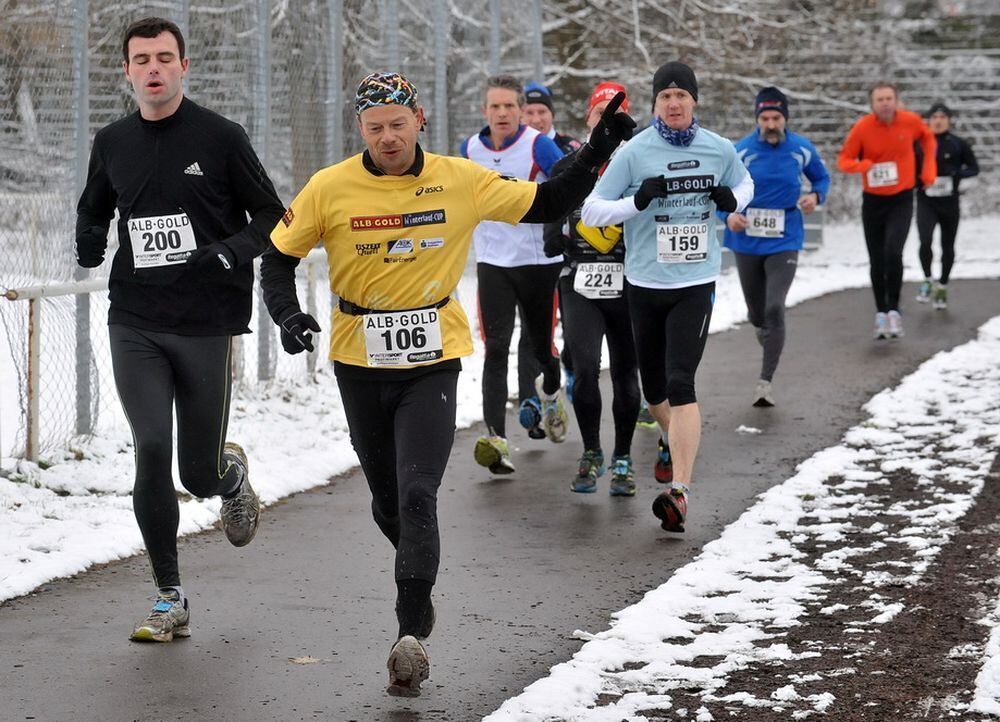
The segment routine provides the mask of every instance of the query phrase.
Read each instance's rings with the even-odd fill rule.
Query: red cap
[[[618,92],[626,92],[626,88],[622,85],[611,82],[602,82],[596,86],[590,98],[588,106],[588,115],[598,103],[612,100]],[[629,105],[627,95],[620,106],[621,110],[627,112]]]

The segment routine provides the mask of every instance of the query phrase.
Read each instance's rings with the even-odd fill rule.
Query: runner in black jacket
[[[980,170],[969,142],[950,133],[952,111],[942,103],[936,103],[928,112],[928,123],[937,140],[937,178],[931,186],[920,186],[917,196],[917,225],[920,242],[919,257],[925,277],[916,300],[925,303],[933,299],[934,307],[941,310],[947,307],[947,286],[955,257],[954,248],[960,216],[959,184],[962,179],[976,176]],[[937,283],[933,281],[931,265],[933,259],[932,244],[934,227],[941,224],[941,274]],[[922,150],[917,146],[917,168],[921,167],[923,156]]]
[[[124,69],[136,95],[139,111],[100,130],[94,141],[86,186],[77,207],[76,250],[79,265],[93,268],[103,263],[110,221],[117,209],[119,246],[111,267],[109,329],[115,380],[135,441],[136,471],[133,504],[153,570],[159,596],[150,614],[133,628],[131,640],[170,642],[174,636],[190,636],[188,603],[180,582],[177,559],[178,504],[172,476],[172,416],[176,405],[180,482],[194,497],[222,496],[222,525],[229,540],[238,547],[250,543],[257,529],[260,501],[249,483],[246,455],[238,445],[226,442],[230,393],[232,336],[249,332],[254,258],[266,248],[269,234],[284,210],[242,127],[184,98],[181,83],[188,67],[183,38],[174,22],[148,17],[129,26],[123,41]]]
[[[633,496],[635,492],[631,446],[640,405],[637,363],[628,304],[623,294],[624,250],[620,226],[599,229],[584,226],[579,206],[562,222],[546,224],[544,229],[545,251],[548,256],[565,255],[566,264],[561,272],[559,290],[563,316],[565,346],[574,362],[573,403],[584,446],[577,473],[570,486],[572,491],[588,494],[597,490],[597,479],[605,472],[605,457],[600,439],[602,401],[599,383],[603,338],[608,341],[613,398],[612,408],[615,430],[614,448],[610,466],[612,473],[609,491],[614,496]],[[611,99],[619,92],[626,92],[622,85],[605,82],[596,87],[590,99],[586,124],[593,129]],[[575,151],[554,164],[553,174],[560,173],[573,162]],[[599,251],[587,239],[587,235],[600,237],[596,244],[611,247]],[[628,111],[627,101],[620,107]]]

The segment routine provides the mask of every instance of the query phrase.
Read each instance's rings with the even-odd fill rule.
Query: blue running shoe
[[[573,403],[573,388],[575,376],[573,372],[566,368],[565,372],[566,396],[569,403]]]
[[[611,466],[612,476],[609,491],[610,495],[615,496],[626,496],[630,497],[636,495],[636,486],[634,480],[633,463],[630,456],[622,456],[618,457],[613,457]]]
[[[547,436],[541,426],[542,418],[542,409],[538,397],[531,397],[521,402],[519,410],[519,422],[522,427],[526,429],[530,438],[535,439],[543,439]]]

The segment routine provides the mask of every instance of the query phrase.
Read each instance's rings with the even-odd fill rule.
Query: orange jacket
[[[915,187],[916,169],[914,142],[920,142],[924,155],[924,161],[921,171],[921,179],[925,187],[932,185],[937,175],[936,158],[936,141],[932,132],[916,113],[905,110],[898,110],[891,124],[882,123],[872,112],[858,120],[848,134],[838,159],[837,166],[842,173],[862,173],[863,191],[878,195],[892,195]],[[874,164],[895,162],[898,181],[890,185],[880,185],[873,187],[868,172]],[[927,159],[935,159],[928,164]]]

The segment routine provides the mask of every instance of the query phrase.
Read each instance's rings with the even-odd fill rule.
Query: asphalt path
[[[574,424],[565,444],[529,440],[510,416],[516,475],[493,478],[471,458],[478,427],[459,432],[441,491],[442,565],[434,596],[439,622],[427,645],[432,667],[422,698],[406,701],[385,695],[385,660],[395,633],[391,549],[370,519],[368,491],[360,471],[338,476],[326,487],[296,495],[265,510],[260,532],[251,546],[234,550],[216,529],[180,541],[182,579],[192,604],[192,638],[161,646],[128,643],[132,623],[148,611],[151,582],[146,559],[138,556],[43,586],[36,593],[0,604],[0,719],[77,720],[283,720],[314,719],[400,722],[479,719],[581,647],[573,631],[606,629],[611,613],[635,602],[695,555],[763,491],[793,474],[797,464],[822,448],[838,443],[844,431],[863,418],[862,404],[937,352],[970,340],[981,323],[1000,314],[1000,281],[957,281],[951,284],[952,307],[941,313],[914,303],[914,285],[904,287],[906,338],[891,342],[871,341],[872,301],[869,290],[845,290],[788,310],[789,337],[775,383],[778,407],[764,410],[749,406],[761,354],[749,326],[711,336],[698,378],[704,423],[686,534],[662,533],[649,505],[659,489],[652,477],[656,432],[639,428],[633,446],[639,492],[633,499],[609,497],[605,475],[595,495],[573,494],[568,487],[582,449]],[[606,402],[603,442],[611,448],[610,402]],[[760,435],[735,433],[741,425],[761,429]]]

